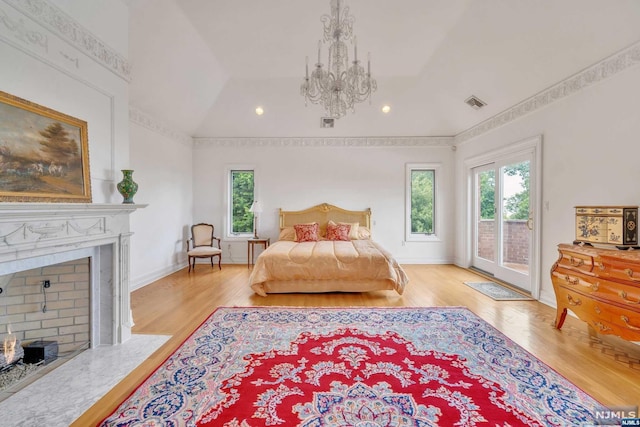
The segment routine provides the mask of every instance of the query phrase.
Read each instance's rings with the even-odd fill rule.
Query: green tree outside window
[[[530,202],[529,198],[530,188],[530,161],[527,161],[505,167],[504,172],[506,175],[519,177],[522,190],[509,197],[505,200],[506,219],[517,220],[525,220],[529,218],[529,208]]]
[[[250,170],[233,170],[231,173],[231,205],[232,203],[231,233],[236,234],[253,233],[253,224],[254,218],[253,213],[249,210],[254,200],[254,171]]]
[[[435,183],[435,170],[423,170],[415,169],[411,171],[411,234],[434,234],[434,215],[435,197],[434,193]]]

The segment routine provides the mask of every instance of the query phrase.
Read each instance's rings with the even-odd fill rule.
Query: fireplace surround
[[[136,210],[147,206],[138,204],[20,203],[0,203],[0,276],[81,258],[90,258],[90,347],[123,343],[130,337],[133,324],[130,307],[129,282],[130,252],[130,236],[129,215]]]

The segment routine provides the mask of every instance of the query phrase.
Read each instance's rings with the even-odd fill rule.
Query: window
[[[405,237],[407,241],[416,241],[435,240],[437,228],[436,215],[437,179],[439,165],[435,164],[407,164],[406,169],[406,235]]]
[[[253,226],[254,216],[250,209],[254,200],[255,180],[254,170],[250,169],[231,169],[229,177],[230,181],[229,220],[228,230],[230,235],[236,236],[249,234],[253,234]]]

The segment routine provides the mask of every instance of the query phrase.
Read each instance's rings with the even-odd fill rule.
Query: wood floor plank
[[[486,281],[471,271],[448,265],[405,265],[405,270],[410,279],[404,295],[389,291],[361,293],[297,294],[272,294],[267,297],[256,296],[247,284],[250,272],[245,265],[224,265],[221,270],[198,264],[194,272],[188,273],[186,268],[132,293],[131,303],[135,325],[133,333],[171,335],[171,339],[77,420],[72,426],[93,426],[108,415],[164,360],[219,306],[339,306],[396,307],[465,306],[602,403],[611,406],[640,405],[640,346],[609,336],[599,336],[584,323],[569,315],[561,332],[551,326],[555,316],[555,310],[536,301],[495,301],[463,284],[464,281]]]

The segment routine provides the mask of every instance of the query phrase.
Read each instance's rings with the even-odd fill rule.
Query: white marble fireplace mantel
[[[148,206],[140,204],[91,204],[69,203],[0,203],[0,276],[41,266],[54,264],[75,258],[91,257],[91,347],[106,344],[118,344],[127,340],[131,335],[132,322],[129,298],[130,236],[129,215],[136,210]]]

